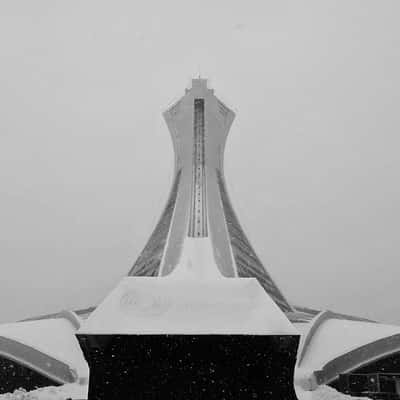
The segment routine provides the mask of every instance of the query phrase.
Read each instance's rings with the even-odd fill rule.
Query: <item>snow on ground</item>
[[[40,388],[33,391],[28,392],[23,389],[19,389],[11,393],[0,395],[0,400],[62,400],[71,399],[75,400],[82,399],[87,399],[87,385],[82,385],[74,383],[75,384],[68,384],[61,386],[57,387],[49,386],[51,387]]]
[[[298,387],[296,387],[296,393],[298,400],[371,400],[366,397],[353,397],[349,395],[346,395],[330,387],[325,385],[320,385],[316,390],[312,391],[305,391]]]
[[[346,400],[369,399],[366,397],[354,397],[347,395],[343,394],[328,386],[319,386],[315,391],[311,392],[305,392],[307,393],[311,393],[311,400]],[[301,400],[303,399],[298,399]]]
[[[18,390],[11,394],[11,393],[0,395],[0,400],[65,400],[69,398],[74,400],[87,398],[87,385],[71,384],[60,386],[61,387],[51,387],[41,388],[31,392],[27,392],[22,389]],[[352,397],[348,395],[345,395],[327,386],[321,386],[313,392],[308,392],[297,390],[297,395],[299,400],[369,400],[365,397]]]

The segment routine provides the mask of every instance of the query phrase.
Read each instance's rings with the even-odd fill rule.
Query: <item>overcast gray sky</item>
[[[73,309],[97,304],[131,267],[157,222],[169,193],[173,169],[172,142],[160,112],[183,94],[193,76],[207,77],[217,96],[237,113],[228,140],[225,157],[227,186],[241,222],[259,255],[287,297],[295,304],[356,314],[393,323],[400,323],[399,287],[400,281],[399,101],[400,87],[400,1],[196,1],[104,1],[4,0],[0,7],[0,321],[8,321],[67,308]]]

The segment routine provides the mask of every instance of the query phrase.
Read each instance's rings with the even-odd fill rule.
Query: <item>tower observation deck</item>
[[[159,221],[148,241],[129,273],[130,276],[168,276],[181,264],[183,255],[188,247],[206,242],[219,273],[225,277],[255,277],[283,312],[293,311],[291,306],[276,285],[256,254],[241,227],[228,195],[223,172],[223,156],[226,139],[235,114],[216,97],[213,90],[207,88],[207,81],[203,79],[192,79],[192,88],[188,89],[183,97],[163,114],[172,137],[175,154],[175,168],[173,184],[167,203]]]

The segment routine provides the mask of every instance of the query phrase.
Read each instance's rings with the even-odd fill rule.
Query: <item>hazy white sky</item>
[[[400,112],[400,1],[323,1],[107,1],[4,0],[0,7],[0,322],[68,308],[79,308],[97,304],[131,267],[157,222],[169,193],[173,168],[172,142],[160,112],[181,96],[193,76],[208,77],[216,95],[238,114],[227,142],[225,174],[231,198],[244,228],[259,255],[287,297],[295,304],[356,314],[393,323],[400,323],[400,203],[399,178]]]

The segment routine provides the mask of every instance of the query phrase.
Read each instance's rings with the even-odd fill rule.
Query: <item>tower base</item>
[[[165,335],[101,335],[77,334],[78,339],[90,368],[90,378],[88,400],[215,400],[275,399],[296,400],[293,382],[294,369],[299,338],[298,335]]]

